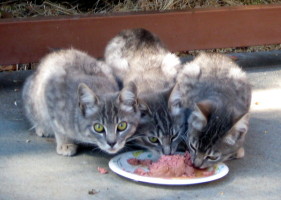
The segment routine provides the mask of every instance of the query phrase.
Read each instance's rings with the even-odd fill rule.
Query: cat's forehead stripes
[[[204,129],[202,133],[199,137],[199,150],[203,152],[205,152],[210,148],[221,138],[225,136],[227,132],[231,129],[231,118],[229,114],[226,114],[229,112],[224,112],[226,113],[214,113],[210,118],[207,125]]]
[[[102,119],[103,123],[109,122],[113,123],[117,123],[118,121],[118,109],[116,105],[115,100],[114,98],[108,98],[104,103],[104,104],[101,109],[101,114],[100,112]]]
[[[172,120],[167,108],[166,109],[162,106],[157,109],[157,113],[156,111],[153,116],[153,120],[156,126],[156,131],[159,136],[168,135],[170,135],[172,130],[173,130],[173,125]]]

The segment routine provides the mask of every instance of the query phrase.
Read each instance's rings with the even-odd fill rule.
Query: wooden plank
[[[19,19],[5,20],[0,20],[0,64],[10,64],[36,62],[52,48],[62,48],[73,47],[84,50],[96,57],[102,56],[107,42],[122,29],[143,27],[157,34],[166,43],[168,48],[172,51],[180,51],[200,49],[235,47],[281,43],[281,5],[265,5],[261,6],[248,6],[206,9],[197,9],[182,11],[143,13],[132,13],[108,15],[76,16],[69,16]]]

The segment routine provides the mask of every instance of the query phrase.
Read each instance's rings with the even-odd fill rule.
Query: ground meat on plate
[[[144,166],[148,166],[152,164],[152,160],[147,159],[141,160],[142,159],[130,158],[132,159],[128,159],[127,162],[132,165],[135,166],[140,165]]]
[[[130,159],[128,159],[128,163],[135,166],[138,165],[146,166],[148,169],[147,173],[143,168],[140,167],[135,170],[134,173],[142,176],[159,177],[165,178],[172,177],[195,177],[196,175],[196,169],[192,166],[192,162],[191,162],[189,153],[186,153],[182,155],[181,154],[173,155],[165,155],[161,156],[159,160],[155,162],[153,162],[150,160],[143,160],[134,158]],[[204,172],[200,172],[201,176],[209,176],[213,174],[215,172],[211,171],[202,171]]]

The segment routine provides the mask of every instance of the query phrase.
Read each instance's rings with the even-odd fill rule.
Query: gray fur
[[[97,145],[100,149],[110,153],[115,153],[124,147],[126,140],[134,134],[140,114],[136,106],[136,87],[132,84],[125,87],[122,91],[118,92],[118,86],[112,74],[111,70],[106,64],[91,57],[85,53],[74,49],[69,49],[51,53],[43,58],[34,74],[28,78],[24,85],[23,94],[24,106],[26,114],[39,136],[55,136],[57,144],[57,153],[63,155],[68,156],[75,155],[77,148],[77,144],[82,143]],[[119,133],[116,128],[117,124],[125,120],[129,128]],[[93,127],[96,123],[102,124],[106,130],[101,133],[97,133]]]
[[[185,110],[181,108],[178,112],[178,107],[170,97],[171,89],[168,90],[160,91],[153,93],[148,93],[144,95],[140,96],[140,109],[142,114],[140,122],[138,127],[137,132],[134,137],[136,138],[136,144],[140,146],[148,149],[154,153],[160,155],[165,154],[167,155],[175,153],[179,144],[183,141],[183,137],[186,131],[185,114]]]
[[[186,64],[177,78],[176,97],[180,100],[183,107],[191,109],[192,113],[188,119],[188,125],[187,142],[195,167],[204,168],[211,166],[216,163],[235,158],[244,157],[244,152],[243,145],[248,128],[249,114],[249,110],[251,99],[251,88],[245,73],[231,59],[226,56],[218,54],[211,54],[201,53],[191,62]]]
[[[147,92],[149,88],[152,90],[166,88],[173,85],[177,73],[181,67],[179,58],[174,54],[168,51],[158,36],[144,29],[129,29],[121,32],[110,41],[106,47],[105,54],[105,60],[108,65],[112,67],[113,71],[119,80],[123,81],[126,84],[131,81],[136,81],[140,83],[144,82],[142,85],[138,83],[138,90]]]
[[[148,149],[158,154],[173,154],[176,150],[178,145],[181,140],[181,135],[184,130],[184,114],[183,109],[177,109],[175,104],[169,97],[175,82],[176,76],[181,67],[180,61],[178,57],[167,50],[165,46],[157,36],[147,30],[141,29],[132,29],[130,30],[125,30],[120,33],[109,42],[106,48],[105,55],[105,59],[108,65],[112,67],[119,80],[123,82],[125,86],[132,81],[136,84],[138,91],[139,105],[142,115],[136,134],[134,136],[137,145]],[[158,142],[152,142],[148,139],[156,136]]]

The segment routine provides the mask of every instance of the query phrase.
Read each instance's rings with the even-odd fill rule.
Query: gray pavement
[[[227,162],[231,172],[225,177],[213,182],[195,185],[183,186],[161,186],[135,182],[119,176],[110,171],[109,174],[100,174],[97,170],[98,166],[108,168],[108,161],[112,156],[86,148],[81,149],[78,155],[73,157],[63,157],[56,154],[54,139],[37,137],[32,130],[29,130],[30,126],[22,112],[21,89],[23,81],[33,72],[29,71],[0,73],[0,200],[53,200],[120,199],[124,200],[139,199],[159,199],[163,200],[182,199],[194,199],[211,200],[215,199],[276,200],[281,199],[281,132],[281,60],[280,51],[260,54],[237,54],[238,60],[245,68],[253,87],[253,95],[250,127],[245,146],[246,152],[245,158]],[[93,189],[98,193],[90,194]]]

